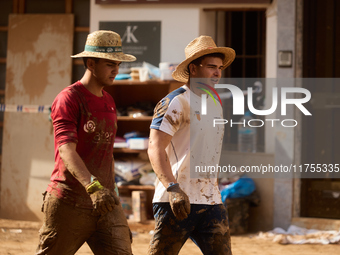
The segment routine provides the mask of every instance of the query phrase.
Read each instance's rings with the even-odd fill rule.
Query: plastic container
[[[163,80],[173,80],[172,74],[173,72],[176,68],[178,64],[166,62],[161,62],[160,64],[159,62],[160,75],[160,79]]]
[[[139,80],[139,69],[138,67],[134,67],[132,68],[131,69],[131,74],[130,72],[131,79],[136,81]]]
[[[256,127],[253,127],[249,126],[249,120],[253,120],[251,114],[248,110],[242,118],[241,118],[239,122],[245,123],[244,124],[239,124],[238,129],[238,151],[241,152],[255,153],[257,149],[257,132]]]
[[[166,62],[161,62],[160,64],[159,62],[160,74],[160,79],[163,80],[172,80],[172,75],[171,77],[172,71],[170,69],[170,63]]]

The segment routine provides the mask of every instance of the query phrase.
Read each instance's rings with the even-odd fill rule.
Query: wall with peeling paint
[[[6,68],[6,93],[5,104],[18,105],[50,105],[57,94],[65,87],[71,84],[72,64],[71,56],[73,45],[74,16],[70,14],[52,14],[46,15],[36,14],[26,15],[10,15],[9,19],[7,63]],[[53,135],[48,115],[43,113],[6,112],[4,118],[3,150],[1,172],[1,184],[0,217],[24,220],[41,220],[43,216],[40,210],[42,202],[42,195],[49,182],[49,178],[54,166],[54,146]]]

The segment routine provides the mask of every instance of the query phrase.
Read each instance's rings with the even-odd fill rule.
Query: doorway
[[[225,70],[224,77],[227,78],[265,78],[265,50],[266,20],[265,9],[261,10],[241,10],[225,11],[225,45],[232,48],[236,51],[236,57],[233,63]],[[237,151],[237,142],[238,137],[237,132],[237,124],[232,127],[225,125],[224,144],[227,150]],[[233,122],[238,122],[242,116],[232,115],[233,109],[232,100],[228,100],[224,108],[225,119],[233,119]],[[261,128],[257,133],[257,152],[264,152],[264,128]],[[240,87],[241,90],[247,90],[246,84]],[[253,116],[257,119],[264,119],[264,116]],[[262,93],[265,94],[265,88],[264,86]],[[245,105],[245,110],[247,110],[247,105]]]
[[[340,78],[340,50],[338,46],[340,45],[340,18],[338,14],[340,13],[340,2],[336,0],[315,0],[313,1],[305,0],[303,10],[304,14],[303,27],[303,77],[306,78]],[[340,135],[338,131],[340,130],[340,104],[335,104],[332,108],[327,105],[309,103],[308,107],[312,110],[313,118],[304,117],[303,121],[302,136],[302,164],[329,164],[334,165],[340,163],[339,157],[340,153]],[[331,178],[305,179],[301,179],[300,212],[300,217],[312,217],[319,218],[340,219],[340,179]],[[313,98],[323,98],[326,102],[337,97],[340,99],[340,86],[336,86],[331,81],[326,84],[306,87],[311,93]]]

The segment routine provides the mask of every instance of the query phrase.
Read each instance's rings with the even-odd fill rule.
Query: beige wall
[[[253,232],[260,231],[267,231],[273,229],[273,214],[274,210],[273,205],[274,197],[273,193],[274,187],[274,178],[261,178],[261,176],[257,174],[252,176],[252,174],[248,172],[247,176],[253,179],[256,186],[256,190],[258,194],[260,199],[260,204],[256,207],[251,207],[249,211],[249,231]],[[270,165],[274,165],[274,155],[265,153],[242,153],[231,151],[222,151],[220,162],[220,166],[234,166],[238,169],[240,169],[240,166],[251,166]],[[219,176],[223,177],[231,177],[225,174]],[[237,176],[235,173],[233,176]]]
[[[273,2],[266,12],[266,74],[266,78],[276,78],[277,72],[277,0],[273,0]],[[272,128],[270,128],[265,130],[265,153],[275,153],[275,139],[272,138],[275,136],[275,130]],[[271,79],[272,82],[266,82],[266,93],[265,97],[266,97],[264,109],[269,109],[272,104],[272,90],[276,85],[275,79]],[[276,119],[276,114],[275,112],[265,117],[267,119]]]
[[[178,63],[185,59],[184,49],[189,42],[200,35],[211,35],[214,39],[215,33],[215,11],[204,11],[204,9],[211,8],[227,8],[231,9],[235,8],[250,7],[265,8],[269,5],[259,4],[255,5],[235,4],[152,4],[141,5],[139,4],[123,5],[101,5],[95,4],[95,0],[91,0],[90,25],[90,31],[98,30],[100,21],[161,21],[161,62],[169,62]]]
[[[6,71],[6,105],[51,105],[54,98],[62,89],[70,84],[72,65],[71,59],[73,40],[73,15],[26,15],[11,15],[9,19],[8,44]],[[0,217],[24,220],[40,220],[43,216],[40,210],[42,202],[42,194],[46,188],[54,165],[54,143],[48,114],[40,113],[6,112],[4,118],[3,149],[1,172],[1,202]]]

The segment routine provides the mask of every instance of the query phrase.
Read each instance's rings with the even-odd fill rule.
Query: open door
[[[336,0],[315,0],[313,1],[305,0],[304,5],[303,70],[303,75],[305,78],[340,77],[340,35],[340,2]],[[310,92],[314,98],[324,99],[319,101],[329,102],[331,100],[338,102],[332,106],[329,104],[316,104],[310,103],[308,107],[312,110],[313,117],[303,119],[302,142],[302,163],[311,164],[311,163],[339,165],[340,163],[340,87],[330,82],[321,86],[310,86],[306,87]],[[312,217],[319,218],[340,219],[340,179],[325,178],[323,179],[301,179],[301,217]]]

